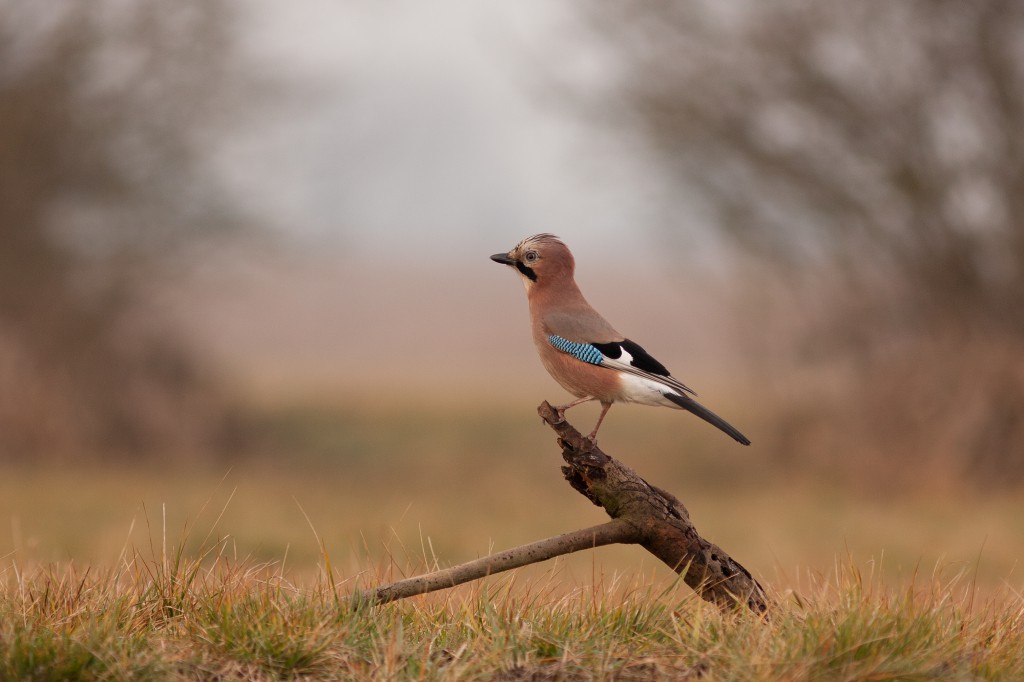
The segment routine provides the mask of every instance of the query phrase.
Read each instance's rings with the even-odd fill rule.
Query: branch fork
[[[762,587],[743,566],[719,547],[699,535],[685,507],[675,496],[648,483],[629,467],[605,453],[564,419],[546,400],[537,408],[542,420],[555,431],[565,464],[561,469],[566,481],[595,505],[603,507],[611,518],[609,522],[521,546],[446,569],[396,582],[356,594],[352,600],[359,604],[380,604],[453,586],[569,553],[611,544],[639,544],[679,574],[699,596],[725,610],[745,608],[759,615],[767,615],[768,599]]]

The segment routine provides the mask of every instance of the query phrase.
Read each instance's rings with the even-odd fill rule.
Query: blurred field
[[[1024,554],[1024,210],[1021,41],[1024,13],[1016,4],[907,2],[865,9],[800,1],[764,10],[757,3],[553,8],[547,3],[252,3],[67,3],[64,8],[0,0],[0,208],[0,680],[174,678],[659,679],[663,676],[755,679],[1024,678],[1020,561]],[[604,548],[366,613],[347,609],[342,598],[356,589],[604,521],[605,515],[561,481],[559,450],[533,410],[540,399],[565,399],[534,358],[521,283],[486,258],[532,232],[558,232],[577,254],[577,279],[592,303],[754,441],[744,449],[688,414],[616,406],[601,431],[602,447],[684,501],[698,529],[740,561],[780,600],[771,624],[709,610],[639,547]],[[570,414],[585,432],[598,412],[590,405]]]
[[[6,468],[0,476],[0,552],[8,565],[58,561],[98,567],[115,565],[125,548],[158,555],[164,538],[194,554],[205,541],[227,538],[226,551],[235,558],[275,562],[296,576],[313,576],[322,560],[317,537],[324,542],[333,566],[348,578],[368,569],[397,575],[436,562],[443,566],[604,520],[604,514],[561,481],[559,453],[552,436],[526,402],[502,409],[404,408],[304,405],[263,414],[258,421],[266,449],[230,464],[137,466]],[[941,490],[923,480],[921,490],[872,491],[809,475],[778,474],[757,449],[757,424],[751,426],[754,447],[739,448],[685,414],[621,406],[612,411],[601,446],[683,500],[701,532],[733,554],[763,582],[780,590],[849,561],[892,584],[904,584],[916,575],[949,577],[962,572],[985,591],[1024,586],[1017,564],[1024,553],[1024,522],[1018,490],[987,495],[968,488]],[[669,579],[672,574],[637,547],[616,547],[559,560],[558,574],[566,589],[608,574]],[[585,426],[597,412],[585,407],[570,417]],[[551,565],[524,574],[550,574]]]

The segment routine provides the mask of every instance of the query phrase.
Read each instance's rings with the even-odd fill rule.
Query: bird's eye
[[[538,253],[535,251],[528,251],[524,257],[525,262],[529,263],[533,263],[537,261],[539,257]]]

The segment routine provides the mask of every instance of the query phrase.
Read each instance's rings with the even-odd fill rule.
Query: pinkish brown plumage
[[[749,440],[733,427],[691,398],[692,391],[672,376],[666,368],[643,349],[620,333],[587,302],[574,279],[575,261],[567,246],[552,234],[538,234],[524,239],[508,252],[491,256],[492,260],[515,268],[521,276],[527,291],[534,342],[544,367],[557,382],[578,399],[556,409],[560,415],[573,406],[592,400],[602,402],[602,412],[590,436],[593,441],[605,416],[614,402],[628,402],[685,409],[717,427],[741,443],[749,445]]]

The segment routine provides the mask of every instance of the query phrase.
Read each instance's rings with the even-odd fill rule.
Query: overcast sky
[[[543,230],[561,235],[582,258],[606,259],[616,255],[641,263],[657,254],[657,238],[651,226],[656,209],[656,187],[623,143],[607,132],[587,123],[565,83],[586,88],[606,81],[614,67],[581,26],[569,3],[553,0],[441,0],[429,3],[401,0],[262,2],[244,5],[240,35],[243,52],[255,73],[283,84],[281,97],[273,98],[272,111],[241,123],[221,157],[229,181],[241,198],[277,228],[320,244],[327,240],[358,256],[415,258],[439,246],[455,256],[468,258],[509,248],[521,237]]]
[[[237,122],[218,161],[239,199],[276,229],[318,248],[324,258],[263,266],[245,259],[246,274],[232,284],[200,282],[203,305],[186,304],[198,335],[245,375],[277,390],[288,384],[342,391],[373,383],[379,366],[401,374],[405,383],[436,384],[438,374],[463,383],[495,382],[537,390],[545,379],[532,355],[522,288],[515,275],[487,260],[531,233],[552,232],[564,238],[577,256],[579,283],[610,318],[642,331],[634,333],[698,384],[721,350],[722,307],[709,304],[706,287],[693,287],[674,250],[659,249],[657,187],[633,152],[616,135],[591,123],[571,91],[607,83],[615,68],[562,0],[439,0],[429,3],[401,0],[261,2],[245,4],[239,31],[244,60],[257,78],[280,84],[269,106]],[[493,353],[505,359],[495,368]]]

